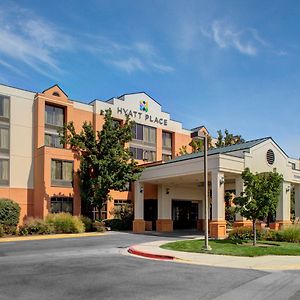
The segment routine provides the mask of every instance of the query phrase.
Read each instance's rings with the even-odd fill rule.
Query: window
[[[7,118],[8,120],[9,116],[9,108],[10,98],[5,96],[0,95],[0,117]]]
[[[64,109],[62,108],[49,105],[45,105],[45,124],[57,127],[62,127],[64,122]]]
[[[56,160],[52,160],[51,165],[51,175],[52,185],[57,186],[63,186],[70,187],[72,186],[73,176],[73,162],[68,161]]]
[[[9,184],[9,160],[7,159],[0,159],[0,184],[1,186],[5,186]]]
[[[67,197],[51,197],[50,202],[51,200],[51,213],[59,213],[63,212],[73,214],[73,198]]]
[[[63,148],[63,144],[60,143],[60,140],[59,135],[49,133],[45,133],[45,145],[48,146],[58,148]]]
[[[0,130],[0,150],[3,152],[8,152],[9,148],[9,128],[5,127],[2,127],[1,125]]]
[[[170,154],[162,154],[162,161],[167,161],[172,159],[172,155]]]
[[[156,144],[156,128],[144,125],[139,124],[135,124],[132,130],[133,130],[133,139],[137,140],[142,141],[147,144]]]
[[[134,159],[140,160],[151,161],[155,161],[156,159],[156,151],[145,149],[138,148],[134,147],[130,147],[130,151]]]
[[[123,206],[127,204],[131,204],[131,200],[114,200],[114,208],[118,208]]]
[[[162,134],[162,147],[164,148],[171,149],[172,147],[172,133],[163,131]]]

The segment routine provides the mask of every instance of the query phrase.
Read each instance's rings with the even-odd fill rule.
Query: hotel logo
[[[147,112],[148,112],[149,108],[148,110],[148,101],[142,100],[140,100],[140,111]]]

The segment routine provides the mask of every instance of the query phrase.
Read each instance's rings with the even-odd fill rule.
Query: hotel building
[[[194,228],[203,229],[204,210],[203,203],[203,156],[201,152],[178,157],[180,147],[190,144],[191,138],[206,130],[204,126],[189,130],[183,129],[181,123],[171,119],[169,114],[163,111],[161,105],[144,92],[128,94],[105,101],[95,100],[87,104],[69,99],[66,93],[57,85],[51,87],[41,92],[32,92],[0,84],[0,198],[9,198],[19,203],[21,210],[21,222],[30,216],[43,218],[50,212],[69,212],[78,216],[84,208],[81,204],[78,182],[76,172],[79,167],[79,161],[71,151],[60,144],[57,131],[64,123],[73,121],[78,132],[85,121],[91,122],[95,131],[101,130],[104,120],[103,111],[110,108],[115,119],[122,123],[127,115],[136,122],[134,129],[134,137],[129,146],[136,160],[141,164],[147,164],[139,180],[134,185],[130,191],[122,192],[111,191],[112,200],[103,207],[101,218],[110,218],[113,207],[127,203],[134,203],[134,215],[133,232],[142,232],[146,230],[169,231],[182,228]],[[226,190],[238,194],[244,189],[240,173],[248,166],[252,172],[263,172],[275,170],[285,176],[277,210],[275,227],[281,226],[290,222],[290,192],[294,188],[296,203],[296,217],[300,217],[300,161],[288,157],[272,138],[264,138],[237,145],[209,150],[208,157],[210,216],[210,236],[218,238],[224,237],[226,233],[224,198]],[[249,221],[237,216],[235,226],[249,225]]]

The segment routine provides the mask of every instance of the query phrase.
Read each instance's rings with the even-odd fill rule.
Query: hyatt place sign
[[[120,115],[128,116],[131,118],[138,120],[143,120],[150,123],[157,124],[165,126],[167,126],[167,119],[161,118],[147,113],[148,111],[148,105],[147,101],[140,101],[140,111],[137,111],[124,108],[120,107],[117,107],[117,114],[122,114]]]

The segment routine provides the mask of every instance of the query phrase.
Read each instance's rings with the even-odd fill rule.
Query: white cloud
[[[104,63],[121,70],[130,73],[137,71],[148,72],[172,72],[174,68],[164,64],[162,59],[157,50],[152,44],[144,41],[135,41],[123,43],[101,35],[84,34],[77,32],[75,37],[65,33],[62,29],[40,17],[33,12],[16,4],[8,6],[0,5],[0,62],[1,66],[11,71],[20,75],[21,70],[24,66],[28,66],[37,72],[45,76],[52,78],[58,77],[57,75],[65,72],[61,66],[63,62],[58,58],[60,54],[75,52],[80,53],[82,60],[86,55],[90,55]]]
[[[266,42],[259,36],[256,30],[252,29],[247,29],[238,31],[234,29],[229,25],[227,23],[218,21],[213,21],[211,28],[211,36],[214,41],[220,48],[224,49],[229,48],[233,48],[243,54],[251,56],[255,56],[258,52],[259,46],[265,46]]]
[[[30,11],[15,5],[8,7],[1,7],[0,22],[0,53],[1,65],[14,72],[20,74],[22,66],[27,65],[39,73],[51,78],[55,77],[53,73],[58,73],[62,72],[55,54],[59,51],[64,50],[68,51],[73,48],[71,38],[64,34],[52,24],[46,22]]]
[[[142,41],[138,41],[124,44],[118,40],[118,42],[102,36],[87,35],[86,37],[88,40],[84,49],[96,56],[105,63],[128,73],[132,73],[137,71],[150,72],[156,72],[167,73],[172,72],[176,69],[168,65],[163,63],[157,49],[153,45],[148,42]]]
[[[129,73],[131,73],[134,71],[138,70],[142,70],[142,72],[145,68],[145,67],[139,59],[135,57],[130,57],[127,59],[119,60],[115,60],[111,61],[111,64],[119,68],[120,69],[124,70]]]

